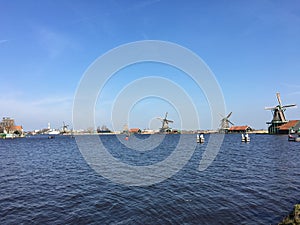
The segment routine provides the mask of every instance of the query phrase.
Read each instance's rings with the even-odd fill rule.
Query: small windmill
[[[267,122],[267,124],[271,124],[270,125],[268,129],[269,133],[274,134],[278,133],[278,127],[288,122],[284,114],[286,108],[295,107],[296,105],[297,104],[282,105],[281,96],[280,98],[280,93],[276,93],[277,99],[278,101],[278,105],[274,107],[265,107],[265,110],[271,110],[272,114],[273,114],[273,118],[271,122]]]
[[[62,129],[62,133],[67,133],[68,129],[68,126],[70,125],[66,125],[64,121],[63,124]]]
[[[220,125],[220,132],[224,133],[228,133],[227,132],[230,127],[230,125],[228,124],[234,125],[229,119],[232,114],[232,112],[231,112],[226,116],[224,116],[220,114],[221,118],[222,117]]]
[[[165,117],[165,118],[158,117],[157,119],[161,120],[162,124],[162,126],[160,130],[160,132],[168,132],[170,129],[168,125],[169,123],[173,123],[173,122],[172,120],[168,120],[167,118],[168,112],[166,112]]]

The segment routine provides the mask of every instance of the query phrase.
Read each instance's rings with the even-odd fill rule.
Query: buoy
[[[250,142],[250,138],[248,134],[244,134],[246,135],[242,134],[242,142]]]
[[[197,134],[197,143],[204,143],[204,139],[205,141],[203,134]]]

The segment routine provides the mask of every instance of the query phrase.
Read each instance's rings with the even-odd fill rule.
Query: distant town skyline
[[[300,119],[300,2],[295,0],[283,1],[167,1],[152,0],[146,1],[47,1],[37,2],[32,0],[24,1],[0,1],[0,5],[3,10],[0,16],[2,23],[0,27],[0,85],[1,89],[0,102],[0,117],[10,117],[26,131],[47,128],[49,121],[52,128],[61,128],[64,122],[72,127],[72,111],[74,96],[84,73],[97,58],[114,48],[127,43],[144,40],[160,40],[178,44],[197,54],[208,66],[215,76],[223,93],[226,106],[226,114],[233,112],[230,118],[235,125],[248,125],[256,129],[267,129],[266,122],[272,120],[272,114],[265,107],[278,105],[275,92],[280,92],[283,104],[297,104],[298,108],[287,109],[286,114],[287,120]],[[121,130],[126,123],[130,128],[137,127],[141,129],[159,129],[162,123],[156,117],[162,117],[168,112],[168,118],[175,121],[171,126],[176,129],[214,129],[210,123],[211,117],[210,106],[205,94],[185,73],[176,68],[163,64],[147,62],[128,66],[114,74],[99,93],[98,99],[95,105],[95,126],[105,125],[111,130]],[[152,76],[169,80],[180,86],[192,100],[199,114],[200,127],[192,120],[188,122],[188,127],[181,127],[180,118],[175,106],[158,96],[150,96],[137,102],[128,114],[128,121],[111,121],[111,112],[115,101],[121,91],[136,80]],[[140,92],[144,87],[136,87],[136,93]]]

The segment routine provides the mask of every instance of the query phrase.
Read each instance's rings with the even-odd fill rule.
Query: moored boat
[[[47,134],[52,135],[56,135],[60,134],[60,131],[56,130],[52,130]]]
[[[288,136],[288,141],[300,142],[300,136],[297,137],[290,134]]]

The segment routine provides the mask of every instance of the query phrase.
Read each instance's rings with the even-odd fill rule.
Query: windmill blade
[[[227,115],[226,119],[227,117],[227,119],[231,116],[232,112],[231,112]]]
[[[295,104],[292,104],[288,105],[282,106],[282,108],[294,107],[298,106]]]
[[[162,121],[165,120],[163,118],[159,117],[155,118],[158,119]]]
[[[168,112],[166,112],[165,116],[165,120],[167,118]]]
[[[220,113],[218,113],[221,118],[224,118],[224,116]]]
[[[265,107],[265,110],[274,110],[278,107]]]
[[[165,120],[166,122],[173,123],[175,121],[169,120]]]
[[[232,125],[234,125],[229,119],[228,122]]]
[[[280,98],[280,93],[279,92],[277,93],[276,94],[278,101],[279,105],[282,106],[281,97]]]

